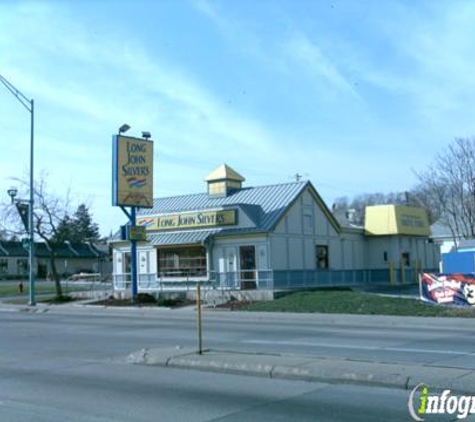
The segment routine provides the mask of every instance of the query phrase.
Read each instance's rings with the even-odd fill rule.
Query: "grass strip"
[[[376,294],[339,290],[323,290],[319,291],[293,293],[272,301],[262,301],[244,304],[237,307],[238,310],[245,311],[315,313],[331,313],[377,315],[441,317],[475,317],[475,310],[470,308],[442,306],[435,306],[418,300],[380,296]]]

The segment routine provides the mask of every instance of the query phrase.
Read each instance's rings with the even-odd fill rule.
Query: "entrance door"
[[[255,245],[250,245],[248,246],[240,246],[240,258],[241,280],[241,289],[256,289],[256,260]]]
[[[148,256],[148,252],[146,251],[141,251],[138,253],[139,265],[139,273],[142,274],[147,274],[149,273],[148,268],[149,261]]]
[[[138,281],[139,288],[150,288],[150,282],[149,284],[150,279],[149,270],[149,251],[138,251]]]
[[[236,254],[237,256],[237,251],[235,247],[227,247],[225,250],[225,258],[224,262],[225,262],[226,285],[229,287],[236,288],[237,286],[237,259]]]

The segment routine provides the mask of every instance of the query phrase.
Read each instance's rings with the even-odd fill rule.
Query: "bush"
[[[144,293],[141,293],[137,294],[137,303],[149,304],[157,302],[154,296],[150,294]]]
[[[182,305],[183,304],[183,300],[179,299],[174,299],[166,298],[164,299],[159,299],[157,302],[157,306],[169,307],[173,307]]]
[[[61,295],[63,296],[57,296],[50,300],[45,301],[45,302],[53,304],[58,303],[66,303],[74,300],[71,296],[65,295]]]

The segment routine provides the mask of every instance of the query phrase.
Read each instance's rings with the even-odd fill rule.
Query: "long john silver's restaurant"
[[[154,199],[153,208],[139,209],[137,224],[146,228],[146,241],[138,243],[138,291],[151,293],[165,291],[185,291],[193,287],[198,281],[210,288],[231,290],[239,292],[254,290],[267,293],[261,297],[272,297],[273,291],[314,287],[358,285],[372,283],[400,283],[416,281],[419,270],[437,270],[439,261],[438,247],[431,241],[427,217],[422,209],[395,205],[366,207],[365,227],[357,226],[350,221],[338,221],[322,199],[310,181],[305,181],[250,187],[244,186],[245,178],[224,163],[205,178],[206,189],[201,193]],[[129,242],[116,239],[112,241],[114,287],[117,293],[125,292],[130,284],[131,261]]]

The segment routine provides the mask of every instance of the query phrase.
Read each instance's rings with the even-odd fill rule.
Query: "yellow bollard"
[[[395,272],[394,263],[392,262],[389,263],[390,283],[393,284],[395,283]]]

